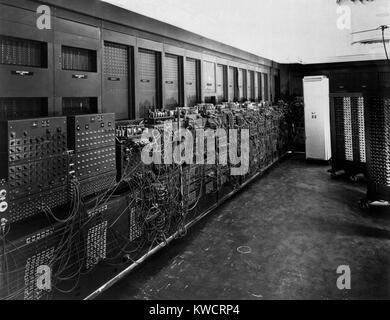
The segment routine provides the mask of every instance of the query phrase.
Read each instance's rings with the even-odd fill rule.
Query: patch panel
[[[57,223],[53,224],[44,219],[39,222],[19,224],[16,234],[11,235],[7,239],[7,244],[0,252],[0,299],[40,300],[48,296],[48,292],[37,287],[37,268],[45,265],[50,267],[55,272],[54,263],[61,240],[64,236],[65,228],[63,225]],[[54,276],[51,280],[52,285],[56,284],[56,279]],[[32,230],[34,225],[35,231]]]
[[[1,178],[6,179],[8,187],[9,207],[7,219],[10,222],[15,222],[41,212],[43,208],[51,209],[66,204],[68,200],[66,191],[63,196],[58,194],[56,190],[65,190],[68,182],[68,169],[67,136],[66,118],[62,117],[47,118],[4,121],[0,123],[0,129],[2,136],[6,137],[0,145],[0,159],[3,164],[0,169]]]
[[[68,147],[76,153],[81,151],[100,148],[115,145],[115,114],[110,113],[108,114],[93,114],[73,116],[68,117]]]
[[[74,171],[74,176],[80,184],[80,190],[83,197],[87,197],[100,192],[114,187],[116,178],[116,169],[115,128],[115,114],[91,114],[89,115],[80,115],[68,117],[68,133],[69,149],[74,151],[72,163]]]

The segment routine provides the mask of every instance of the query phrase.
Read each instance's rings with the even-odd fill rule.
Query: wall
[[[102,63],[104,57],[103,46],[104,40],[116,42],[130,46],[134,52],[132,64],[132,73],[133,81],[129,90],[132,116],[137,118],[140,114],[137,108],[139,101],[137,94],[139,81],[137,56],[138,48],[148,49],[160,52],[162,59],[160,67],[164,68],[164,59],[165,53],[179,55],[184,61],[188,57],[199,59],[202,67],[204,61],[211,61],[216,64],[220,64],[242,68],[271,75],[278,66],[275,62],[203,37],[184,30],[99,1],[91,0],[84,1],[68,0],[54,0],[38,1],[16,0],[12,1],[0,0],[2,7],[0,33],[23,38],[29,34],[39,37],[44,34],[50,50],[48,73],[52,68],[55,85],[47,94],[49,98],[49,115],[59,115],[61,111],[61,98],[67,96],[98,97],[98,111],[109,109],[102,105],[102,93],[104,89]],[[87,45],[89,49],[97,50],[97,57],[98,61],[97,72],[85,74],[85,81],[71,79],[76,75],[64,72],[58,62],[61,57],[61,46],[64,44],[80,47]],[[39,30],[35,26],[35,21],[38,16],[35,11],[38,5],[44,3],[51,7],[52,21],[52,30]],[[200,102],[205,101],[205,97],[216,95],[216,90],[206,92],[202,89]],[[269,88],[268,96],[275,97],[273,84]],[[164,89],[164,72],[161,72],[160,85]],[[164,101],[165,93],[162,89],[159,101]],[[27,34],[24,30],[27,23],[29,26]],[[17,94],[23,97],[23,91]],[[157,103],[157,107],[162,107],[161,103]],[[183,97],[187,96],[184,88]],[[39,70],[34,70],[36,75]],[[202,85],[204,80],[202,76]]]
[[[330,80],[330,87],[331,92],[341,92],[345,91],[354,92],[360,92],[363,88],[358,87],[362,85],[364,86],[373,83],[377,83],[384,74],[388,82],[387,85],[390,85],[390,67],[386,60],[376,60],[374,61],[342,62],[337,63],[311,64],[304,65],[298,64],[280,65],[281,74],[283,75],[281,84],[283,97],[289,99],[294,96],[303,96],[303,91],[302,80],[305,76],[324,75],[328,76]],[[340,75],[346,74],[348,75],[346,79],[340,81],[344,83],[344,88],[334,88],[340,80],[336,78]]]
[[[353,41],[351,33],[357,31],[374,28],[382,24],[390,24],[390,0],[360,1],[341,0],[340,6],[333,0],[285,0],[281,1],[269,0],[215,0],[211,1],[203,0],[145,0],[139,1],[117,0],[105,0],[157,19],[182,27],[207,37],[218,40],[279,62],[288,63],[318,63],[346,61],[384,59],[384,53],[381,45],[350,45]],[[349,6],[351,27],[343,29],[338,28],[338,22],[342,21],[345,8],[341,6]],[[386,37],[390,37],[389,29]]]

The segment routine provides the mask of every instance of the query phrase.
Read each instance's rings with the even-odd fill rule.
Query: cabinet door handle
[[[29,71],[15,70],[16,71],[11,71],[11,74],[15,75],[24,76],[33,76],[34,73]]]
[[[79,79],[87,79],[88,77],[86,75],[82,74],[74,74],[73,73],[72,78]]]

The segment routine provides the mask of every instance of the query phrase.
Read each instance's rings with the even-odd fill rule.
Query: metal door
[[[157,56],[156,52],[149,50],[143,49],[139,49],[138,58],[139,69],[138,73],[139,81],[139,93],[138,91],[139,99],[139,104],[138,117],[142,118],[147,116],[147,113],[150,108],[156,107],[157,97]]]
[[[103,106],[103,113],[116,113],[116,119],[122,120],[125,119],[129,119],[129,76],[130,72],[129,63],[129,47],[124,45],[117,44],[109,42],[104,42],[104,63],[103,67],[104,77]]]
[[[251,101],[253,100],[254,88],[254,82],[253,71],[247,71],[247,100]]]
[[[261,72],[258,73],[259,84],[258,82],[259,90],[259,101],[262,101],[264,99],[263,90],[263,77]]]
[[[33,97],[38,101],[42,98],[48,100],[49,106],[49,113],[53,112],[53,78],[54,74],[53,69],[53,30],[38,30],[36,26],[36,12],[15,7],[10,3],[6,5],[0,4],[1,33],[0,38],[0,97],[14,98]],[[14,102],[19,106],[20,100]],[[25,109],[29,108],[27,103]]]
[[[102,78],[101,70],[102,64],[102,52],[101,33],[100,28],[60,18],[54,18],[54,22],[56,27],[54,31],[55,83],[55,110],[56,114],[64,114],[63,107],[66,107],[67,103],[63,98],[91,98],[98,100],[98,111],[101,112]]]
[[[268,78],[268,74],[266,73],[264,73],[264,100],[267,101],[269,100],[269,95]]]
[[[191,107],[198,103],[198,69],[197,64],[198,66],[198,61],[194,59],[188,58],[186,60],[185,76],[186,92],[186,98],[187,106]]]
[[[224,66],[222,65],[217,65],[216,84],[217,85],[216,92],[218,101],[223,101],[225,98],[225,87],[224,70]]]
[[[244,71],[246,71],[242,69],[239,69],[238,74],[238,100],[241,101],[244,99],[244,88],[245,88],[244,84],[245,76],[246,76]]]
[[[215,93],[216,89],[215,82],[216,82],[215,78],[215,63],[211,62],[205,61],[203,65],[203,71],[204,87],[204,91],[207,93]]]
[[[164,104],[165,108],[169,109],[173,109],[179,106],[179,90],[180,86],[179,81],[180,76],[179,75],[179,57],[171,54],[166,54],[165,57],[164,75],[165,83],[165,99]]]
[[[229,67],[228,76],[228,98],[230,102],[236,100],[236,85],[237,81],[236,76],[236,68],[232,67]]]
[[[259,79],[258,72],[255,72],[254,75],[254,97],[255,101],[259,101]]]

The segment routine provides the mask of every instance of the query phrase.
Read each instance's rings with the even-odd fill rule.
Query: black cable
[[[389,27],[384,25],[380,27],[382,31],[382,39],[384,48],[387,61],[390,67],[390,62],[387,50],[385,38],[385,30],[389,28]]]

